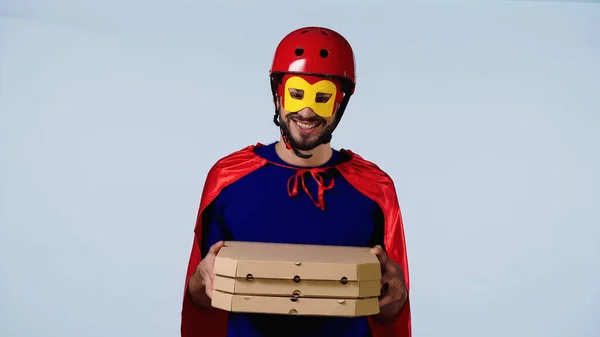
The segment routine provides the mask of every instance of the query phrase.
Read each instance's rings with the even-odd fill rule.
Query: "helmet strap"
[[[308,159],[312,157],[314,155],[310,154],[304,154],[299,151],[299,150],[292,146],[287,135],[285,133],[281,125],[279,125],[279,127],[282,137],[284,143],[287,149],[289,150],[291,149],[294,153],[297,156],[304,159]],[[278,114],[279,113],[276,113],[276,119]],[[280,124],[280,123],[278,121],[277,123]]]

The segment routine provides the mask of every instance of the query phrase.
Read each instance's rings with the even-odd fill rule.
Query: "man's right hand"
[[[205,309],[211,309],[211,299],[214,288],[214,265],[216,256],[220,250],[224,245],[224,241],[219,241],[210,247],[208,252],[198,265],[188,284],[188,290],[194,303]]]

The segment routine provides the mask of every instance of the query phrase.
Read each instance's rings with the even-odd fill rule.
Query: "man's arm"
[[[380,299],[380,313],[373,316],[374,321],[380,324],[385,324],[394,321],[400,314],[403,307],[406,302],[408,295],[404,282],[404,274],[399,265],[390,259],[385,252],[384,237],[384,218],[382,210],[378,207],[376,211],[372,214],[374,222],[374,230],[373,235],[370,241],[370,247],[380,246],[372,252],[377,254],[382,266],[382,285]]]
[[[399,317],[408,298],[408,292],[404,280],[404,273],[401,268],[397,263],[390,259],[381,246],[376,246],[371,252],[376,254],[382,266],[382,283],[381,294],[379,298],[380,309],[380,313],[373,316],[374,321],[380,324],[386,324],[392,322]]]
[[[232,240],[231,235],[220,213],[221,205],[221,199],[218,197],[215,201],[206,207],[203,213],[202,239],[200,243],[201,259],[204,259],[213,245],[220,241]]]
[[[214,280],[213,266],[216,255],[223,245],[223,241],[230,239],[227,229],[217,211],[217,202],[215,201],[204,210],[202,217],[202,238],[200,243],[201,261],[188,283],[188,293],[194,304],[201,309],[208,310],[212,309],[210,292],[211,294],[212,289],[207,290],[207,286],[212,287],[212,280]]]

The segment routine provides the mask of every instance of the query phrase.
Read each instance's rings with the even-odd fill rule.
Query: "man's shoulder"
[[[376,181],[382,181],[393,183],[393,180],[389,174],[376,164],[372,161],[366,159],[362,156],[355,152],[349,149],[341,149],[339,152],[343,154],[348,158],[337,167],[343,170],[347,173],[363,175],[364,174],[369,177],[369,179],[377,178]]]
[[[372,161],[368,160],[348,149],[339,150],[347,156],[347,160],[341,164],[337,166],[338,171],[342,174],[347,181],[362,193],[368,197],[376,201],[380,206],[385,205],[397,207],[397,194],[394,182],[390,175]]]
[[[231,159],[253,159],[260,156],[256,155],[255,149],[265,146],[261,143],[255,143],[257,144],[248,145],[221,157],[217,160],[213,166],[218,166],[224,163],[228,163]]]
[[[255,149],[264,145],[260,143],[255,143],[257,144],[247,146],[226,155],[216,161],[209,170],[207,177],[208,181],[222,180],[224,178],[227,180],[236,180],[265,165],[266,161],[264,158],[255,153]]]
[[[257,165],[261,166],[264,162],[264,159],[255,152],[255,149],[265,146],[261,143],[257,143],[255,144],[246,146],[228,154],[220,158],[214,163],[210,169],[212,171],[226,169],[230,167],[241,166],[250,166]]]

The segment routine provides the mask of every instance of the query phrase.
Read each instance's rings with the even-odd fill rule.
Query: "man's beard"
[[[335,128],[335,123],[333,124],[327,125],[325,121],[321,117],[304,119],[300,115],[294,116],[296,114],[289,114],[283,123],[280,116],[280,126],[284,134],[293,148],[303,151],[309,151],[322,144],[327,143],[331,140],[332,134]],[[311,122],[318,122],[323,129],[320,132],[316,138],[307,138],[301,137],[297,139],[291,134],[290,125],[293,119],[310,123]]]

